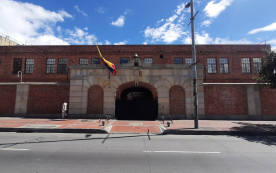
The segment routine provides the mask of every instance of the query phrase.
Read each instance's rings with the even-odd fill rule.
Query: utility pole
[[[193,4],[193,0],[192,0],[184,7],[187,8],[191,7],[191,26],[192,44],[192,56],[193,62],[191,66],[193,66],[193,83],[194,93],[193,91],[194,99],[194,128],[197,129],[198,129],[198,107],[197,90],[197,80],[196,61],[196,53],[195,46],[194,29],[194,19],[198,12],[197,12],[194,17],[194,11],[193,13],[194,8]]]

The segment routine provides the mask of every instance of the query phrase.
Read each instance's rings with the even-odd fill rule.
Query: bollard
[[[167,127],[170,127],[170,122],[167,122]]]
[[[162,116],[162,119],[164,125],[164,116]]]
[[[102,121],[102,126],[105,126],[105,121]]]

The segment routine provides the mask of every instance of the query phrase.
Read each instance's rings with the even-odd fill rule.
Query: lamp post
[[[21,84],[22,82],[22,72],[20,71],[18,71],[17,77],[19,77],[19,72],[21,75]]]
[[[197,79],[196,62],[196,54],[195,47],[194,30],[194,18],[196,15],[194,17],[193,6],[193,0],[190,0],[190,3],[189,3],[184,7],[187,8],[191,7],[191,25],[192,44],[192,54],[193,64],[192,62],[193,70],[193,82],[194,94],[193,92],[194,98],[194,116],[195,114],[194,121],[194,128],[197,129],[198,129],[198,107],[197,90]]]

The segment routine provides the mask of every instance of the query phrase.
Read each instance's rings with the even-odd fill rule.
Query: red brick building
[[[0,116],[48,117],[61,115],[61,103],[65,101],[69,103],[69,113],[71,117],[88,118],[97,118],[104,114],[110,114],[119,119],[154,119],[168,114],[177,119],[188,119],[193,116],[192,69],[190,65],[192,61],[191,45],[109,45],[99,47],[103,56],[108,60],[115,64],[117,71],[117,76],[110,75],[100,60],[96,46],[0,46]],[[252,79],[257,74],[261,64],[260,58],[265,55],[263,48],[270,50],[270,45],[196,45],[198,80],[198,106],[200,119],[253,119],[276,120],[276,91],[265,86],[258,86]],[[132,59],[136,52],[140,58]]]

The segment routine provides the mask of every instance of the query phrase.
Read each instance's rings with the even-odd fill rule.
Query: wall
[[[90,87],[88,91],[88,101],[87,114],[103,114],[104,94],[104,92],[101,86],[95,85],[94,85]]]
[[[172,115],[186,115],[185,108],[185,92],[183,88],[184,87],[178,86],[180,85],[175,85],[170,88],[169,94],[169,98],[170,110],[169,114]]]
[[[16,85],[0,85],[0,114],[14,114],[15,109],[16,91]]]
[[[270,86],[263,87],[265,86],[260,86],[260,95],[261,109],[261,113],[263,116],[267,116],[266,119],[271,119],[268,117],[272,115],[276,116],[276,89],[272,89],[268,87]]]
[[[226,116],[219,117],[222,115],[230,115],[228,116],[234,115],[233,117],[236,115],[246,115],[248,114],[247,101],[247,90],[246,85],[204,85],[204,94],[205,110],[205,114],[208,115],[216,115],[212,117],[218,116],[216,118],[220,119],[221,118]]]
[[[68,103],[69,103],[69,85],[30,85],[29,90],[29,98],[27,108],[27,114],[61,114],[62,104],[64,101]]]

